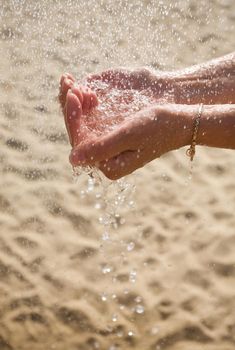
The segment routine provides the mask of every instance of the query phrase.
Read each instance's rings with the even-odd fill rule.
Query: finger
[[[71,90],[79,99],[82,105],[83,105],[83,101],[84,103],[84,105],[83,110],[85,106],[85,112],[83,111],[85,113],[89,110],[98,106],[99,102],[98,103],[98,98],[95,92],[90,89],[86,87],[81,88],[83,87],[74,84]],[[86,101],[84,101],[84,99],[84,98],[88,100]],[[88,96],[89,94],[89,98]]]
[[[79,98],[81,105],[83,104],[83,99],[84,99],[82,91],[81,86],[80,86],[76,84],[75,83],[71,89],[74,94]]]
[[[91,90],[88,88],[83,86],[82,85],[81,90],[83,97],[83,101],[82,105],[83,113],[86,114],[90,109],[91,104],[90,93]]]
[[[63,97],[62,99],[63,89],[62,91],[63,82],[66,80],[64,79],[68,79],[74,82],[75,82],[75,78],[70,74],[68,73],[64,73],[61,77],[60,82],[60,86],[59,99],[63,109],[65,102],[64,102],[63,101]],[[64,101],[65,101],[66,97],[65,96]],[[63,106],[62,104],[63,103]]]
[[[99,103],[98,98],[95,92],[93,91],[91,91],[90,96],[90,108],[94,108],[98,106]]]
[[[70,141],[72,147],[76,146],[79,142],[80,130],[80,123],[82,112],[82,107],[79,99],[70,89],[67,95],[65,110],[65,122]]]
[[[126,130],[125,126],[123,126],[112,132],[102,137],[88,141],[79,145],[73,149],[70,155],[70,160],[71,164],[75,166],[80,165],[93,165],[100,161],[104,161],[113,157],[127,150],[131,150],[135,149],[131,144],[130,139]]]
[[[64,108],[66,102],[66,98],[68,90],[71,89],[74,83],[73,81],[68,78],[65,78],[63,81],[60,92],[59,96],[59,100],[61,104],[62,108]]]
[[[127,151],[120,154],[119,155],[99,164],[99,168],[105,175],[107,177],[112,180],[116,180],[129,174],[130,174],[137,169],[142,167],[146,164],[146,160],[144,156],[144,150],[140,151]]]
[[[67,78],[75,82],[75,78],[69,73],[64,73],[61,77],[60,82],[60,86],[62,86],[64,80]]]

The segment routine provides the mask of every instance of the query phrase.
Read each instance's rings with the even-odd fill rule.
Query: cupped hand
[[[131,173],[137,169],[142,167],[147,163],[169,151],[177,149],[190,143],[191,135],[191,120],[188,116],[188,112],[176,105],[155,105],[138,112],[132,118],[125,121],[119,125],[111,132],[103,136],[98,137],[92,140],[85,140],[72,149],[70,156],[70,161],[73,166],[84,166],[88,165],[97,167],[109,178],[113,180],[120,178]]]
[[[122,120],[125,108],[130,110],[130,102],[126,97],[126,91],[136,91],[148,97],[149,99],[149,105],[155,103],[161,104],[166,103],[174,103],[174,91],[171,79],[163,73],[156,73],[146,68],[136,69],[130,69],[119,68],[107,70],[101,73],[88,76],[84,86],[77,84],[74,77],[68,73],[63,74],[61,78],[60,85],[59,99],[64,116],[66,127],[68,132],[71,145],[77,144],[87,137],[89,138],[93,137],[92,128],[94,132],[99,123],[101,115],[99,115],[99,120],[94,118],[91,124],[91,118],[83,118],[93,109],[98,105],[98,99],[96,94],[92,89],[100,83],[104,83],[106,88],[100,90],[100,94],[108,100],[110,99],[111,91],[119,91],[120,99],[116,99],[115,103],[112,107],[112,117],[109,116],[107,123],[111,124],[116,122],[116,117]],[[73,119],[73,105],[79,103],[79,117]],[[84,128],[85,124],[90,124],[88,128]],[[123,105],[120,112],[120,105]],[[70,123],[72,127],[67,126]],[[124,101],[122,98],[124,95]],[[87,132],[89,128],[89,133]]]
[[[98,100],[96,95],[90,88],[76,84],[75,79],[71,74],[66,73],[61,76],[60,84],[59,99],[63,113],[66,127],[71,145],[73,147],[77,145],[84,140],[90,140],[93,136],[91,129],[89,133],[84,122],[85,116],[93,109],[98,105]]]
[[[162,84],[159,87],[150,72],[145,70],[135,71],[119,70],[103,72],[101,75],[93,75],[88,77],[88,86],[92,87],[93,82],[101,81],[106,83],[110,89],[118,89],[125,94],[125,90],[130,90],[147,91],[154,92],[154,103],[130,114],[127,118],[121,118],[119,123],[114,128],[107,133],[97,135],[96,130],[100,122],[99,118],[93,118],[93,124],[88,127],[90,111],[98,106],[98,100],[96,95],[89,87],[79,86],[75,83],[75,79],[71,75],[67,74],[63,75],[61,79],[61,86],[59,98],[64,114],[65,122],[72,147],[70,157],[70,161],[73,166],[97,166],[109,179],[117,179],[133,172],[133,171],[165,153],[183,146],[187,144],[190,138],[191,126],[188,127],[190,120],[179,105],[167,104],[163,104],[163,96],[165,101],[172,102],[173,98],[165,83],[165,91]],[[106,93],[109,99],[108,89]]]
[[[145,91],[153,95],[157,103],[174,103],[175,97],[175,86],[173,78],[170,75],[163,72],[157,72],[148,68],[144,68],[135,69],[119,68],[106,70],[98,74],[93,74],[87,77],[87,83],[92,85],[93,81],[100,81],[104,82],[110,86],[110,89],[114,88],[124,90],[128,89],[132,89],[140,91]]]

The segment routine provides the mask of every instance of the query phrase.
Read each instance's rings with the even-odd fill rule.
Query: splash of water
[[[102,240],[107,242],[110,238],[109,232],[111,228],[117,229],[121,225],[125,223],[125,218],[121,216],[121,212],[124,208],[131,209],[134,207],[133,197],[135,190],[135,184],[132,176],[132,181],[124,178],[114,181],[108,180],[98,169],[90,167],[73,167],[73,176],[74,182],[77,182],[81,174],[88,175],[87,182],[87,186],[86,190],[81,190],[80,194],[83,198],[89,194],[93,194],[95,208],[101,210],[101,214],[99,216],[99,223],[104,227],[104,231],[102,235]],[[130,251],[134,249],[134,243],[130,242],[127,247],[127,250]]]
[[[100,80],[95,80],[89,83],[84,82],[85,85],[89,85],[96,93],[99,101],[99,104],[97,108],[86,115],[83,115],[82,121],[85,127],[88,131],[95,132],[97,136],[107,133],[115,129],[119,125],[126,120],[134,117],[136,113],[146,107],[148,107],[155,103],[153,91],[149,89],[138,90],[130,88],[120,89],[112,87],[110,84]],[[96,123],[98,119],[99,123]]]
[[[129,242],[124,242],[120,238],[113,237],[113,232],[125,223],[125,218],[123,215],[123,209],[126,209],[125,213],[134,208],[134,203],[133,196],[135,192],[135,183],[133,180],[133,176],[130,178],[125,178],[115,181],[111,181],[105,178],[101,172],[97,169],[88,167],[86,168],[74,168],[74,180],[77,182],[83,172],[87,177],[87,185],[86,189],[81,191],[82,198],[92,195],[94,206],[99,212],[98,222],[103,226],[103,232],[100,239],[100,252],[106,261],[101,266],[100,273],[106,278],[110,279],[111,284],[108,285],[111,286],[118,281],[112,264],[112,260],[107,252],[108,245],[116,244],[121,245],[123,251],[118,258],[125,259],[125,251],[131,253],[135,247],[135,243],[131,241]],[[101,301],[106,303],[113,300],[117,299],[117,295],[111,291],[104,290],[100,295]],[[113,323],[117,323],[119,319],[119,309],[121,312],[124,308],[124,306],[120,304],[118,309],[114,311],[110,317],[110,321]],[[140,304],[140,300],[138,298],[136,307],[131,311],[136,314],[140,315],[144,313],[144,306]],[[137,277],[137,270],[132,268],[129,274],[129,284],[135,284]],[[130,331],[130,337],[134,337],[134,333]],[[129,290],[125,289],[124,294],[129,293]]]

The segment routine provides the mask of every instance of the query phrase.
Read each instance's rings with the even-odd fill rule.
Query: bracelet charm
[[[195,155],[196,149],[196,143],[200,121],[203,110],[203,106],[202,102],[199,106],[198,112],[194,122],[194,127],[193,131],[192,142],[189,148],[187,149],[186,154],[188,156],[189,156],[191,161],[193,161]]]

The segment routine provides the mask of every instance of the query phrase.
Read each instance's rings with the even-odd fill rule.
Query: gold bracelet
[[[199,106],[198,112],[196,117],[195,120],[194,125],[194,129],[192,138],[192,142],[189,148],[187,149],[186,154],[188,156],[189,156],[191,161],[193,161],[195,154],[196,140],[197,138],[200,121],[203,110],[203,106],[202,102]]]

